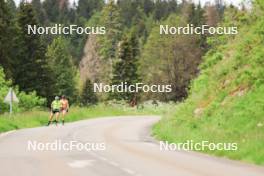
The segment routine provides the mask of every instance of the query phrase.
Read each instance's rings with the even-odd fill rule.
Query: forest
[[[163,36],[158,34],[159,24],[174,25],[179,26],[189,24],[197,26],[204,24],[215,26],[223,20],[225,11],[235,11],[244,13],[231,4],[227,5],[219,0],[212,3],[206,3],[204,6],[187,1],[179,2],[175,0],[162,1],[144,0],[124,0],[104,2],[103,0],[81,0],[77,3],[71,3],[67,0],[23,1],[17,6],[13,0],[1,0],[1,34],[0,59],[2,84],[1,88],[2,98],[10,86],[14,87],[21,100],[21,109],[29,109],[35,106],[46,106],[52,101],[55,95],[66,95],[75,105],[91,105],[99,101],[118,100],[123,100],[129,103],[135,96],[139,102],[150,100],[154,100],[166,102],[171,101],[177,102],[183,100],[187,95],[189,83],[199,72],[198,65],[202,62],[202,57],[211,47],[207,42],[209,35]],[[169,93],[120,93],[114,95],[105,93],[95,94],[92,89],[93,83],[116,84],[126,82],[130,84],[141,82],[145,84],[171,84],[173,91]],[[27,25],[43,27],[58,25],[65,26],[71,24],[82,26],[104,26],[106,30],[106,35],[79,35],[75,33],[71,35],[55,35],[51,34],[37,35],[27,33]],[[1,102],[2,112],[8,107]]]

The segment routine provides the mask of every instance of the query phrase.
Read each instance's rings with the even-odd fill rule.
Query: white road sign
[[[8,103],[13,102],[19,102],[19,100],[16,95],[12,89],[11,87],[9,90],[9,91],[4,100],[4,102]]]
[[[4,100],[5,103],[9,103],[10,109],[10,114],[12,114],[12,104],[13,102],[17,102],[18,104],[19,100],[16,95],[12,89],[11,87],[9,90],[9,91]]]

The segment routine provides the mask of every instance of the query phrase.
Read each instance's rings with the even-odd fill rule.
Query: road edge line
[[[4,137],[16,131],[17,130],[12,130],[10,131],[5,132],[1,133],[0,134],[0,138]]]

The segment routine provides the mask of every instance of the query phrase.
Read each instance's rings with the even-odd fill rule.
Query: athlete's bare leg
[[[53,112],[51,111],[49,118],[49,122],[48,122],[47,126],[49,126],[54,116]]]
[[[66,110],[62,110],[62,123],[64,126],[64,119],[67,112]]]
[[[55,116],[56,114],[56,126],[59,121],[59,117],[60,113],[58,112],[56,112]]]
[[[51,112],[50,114],[49,121],[52,121],[54,114]]]

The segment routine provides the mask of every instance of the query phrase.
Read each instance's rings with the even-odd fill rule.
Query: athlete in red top
[[[64,94],[61,98],[60,103],[61,101],[61,105],[62,119],[62,123],[64,126],[64,118],[69,109],[69,103]]]

